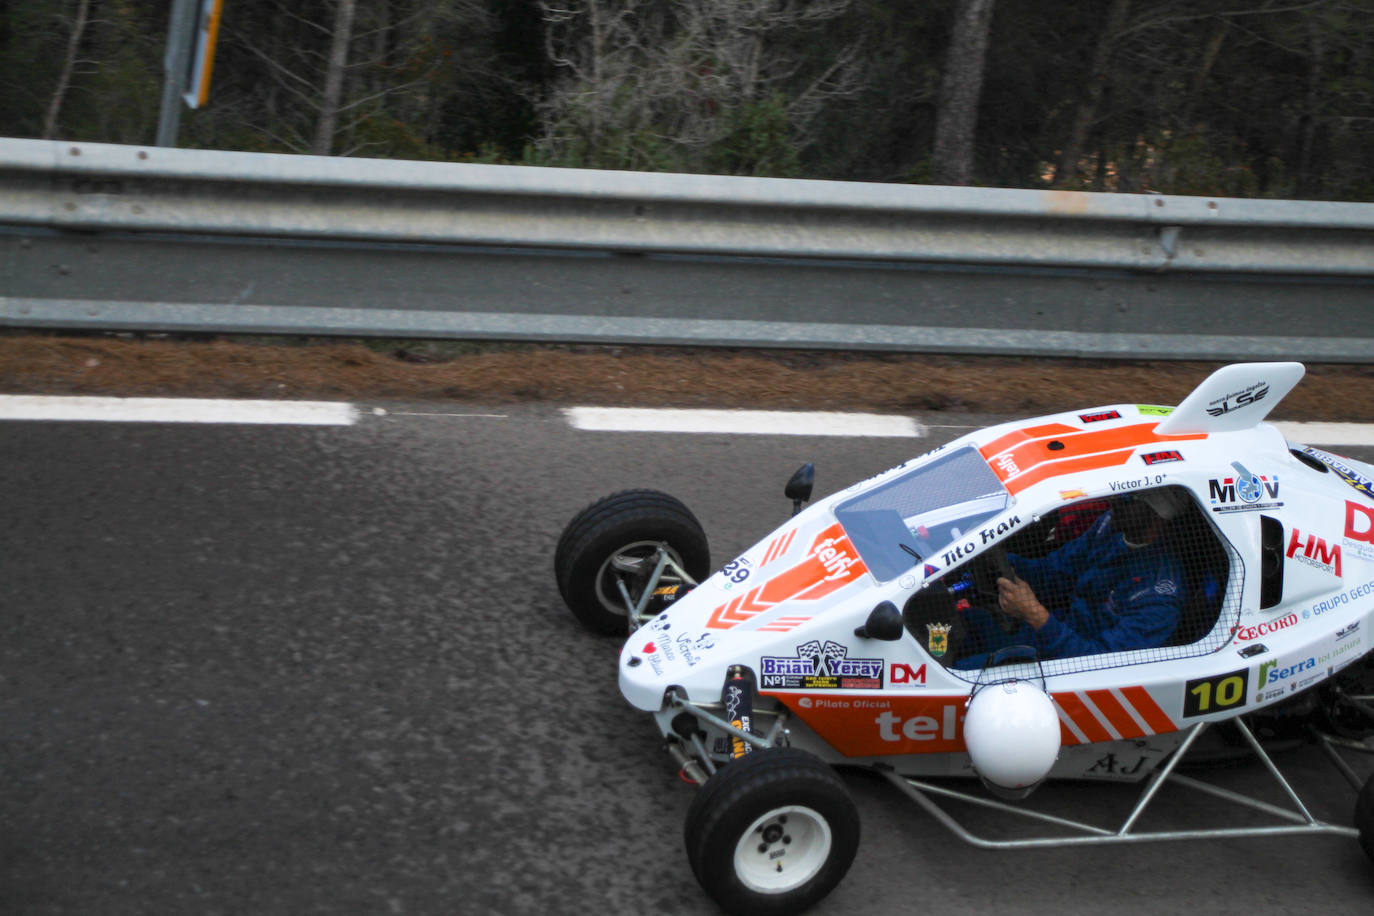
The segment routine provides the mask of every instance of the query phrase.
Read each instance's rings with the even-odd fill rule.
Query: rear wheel
[[[685,505],[672,496],[655,490],[639,489],[612,494],[583,509],[567,525],[556,548],[554,561],[557,586],[567,606],[585,627],[597,633],[624,634],[628,629],[626,605],[619,586],[623,584],[634,602],[639,600],[649,582],[660,543],[664,545],[669,557],[698,582],[709,573],[709,543],[699,523]],[[667,585],[676,578],[664,578]]]
[[[791,748],[769,748],[755,751],[721,768],[701,789],[688,812],[685,834],[689,860],[701,886],[726,911],[738,914],[787,914],[799,912],[823,898],[839,883],[851,865],[860,838],[858,813],[841,779],[832,768],[811,754]]]

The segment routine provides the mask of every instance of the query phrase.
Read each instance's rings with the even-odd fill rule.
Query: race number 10
[[[1186,683],[1183,714],[1184,718],[1206,715],[1245,704],[1248,680],[1248,668],[1232,672],[1207,678],[1191,680]]]

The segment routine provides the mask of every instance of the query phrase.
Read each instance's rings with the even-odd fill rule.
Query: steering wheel
[[[981,595],[990,600],[988,610],[993,618],[1004,632],[1011,633],[1019,627],[1020,621],[1011,617],[1000,607],[997,580],[1002,577],[1013,581],[1018,578],[1003,547],[997,546],[986,552],[974,569],[975,587]]]

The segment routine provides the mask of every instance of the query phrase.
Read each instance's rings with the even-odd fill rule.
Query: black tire
[[[621,491],[596,501],[577,514],[566,527],[556,547],[554,561],[556,582],[565,604],[587,629],[602,634],[624,634],[628,631],[625,611],[614,582],[616,574],[609,568],[611,559],[617,555],[646,556],[653,553],[658,543],[666,543],[675,560],[699,583],[710,571],[709,544],[701,525],[683,503],[668,494],[649,489]],[[645,582],[626,581],[635,600]]]
[[[846,875],[858,847],[860,828],[857,810],[837,772],[812,754],[792,748],[759,749],[719,769],[702,787],[688,811],[684,830],[689,862],[702,888],[728,913],[773,916],[800,912],[826,896]]]
[[[1374,775],[1371,775],[1364,785],[1357,799],[1354,815],[1354,825],[1359,831],[1359,841],[1367,856],[1374,862]]]

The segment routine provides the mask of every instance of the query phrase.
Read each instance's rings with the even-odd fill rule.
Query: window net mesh
[[[1182,511],[1167,524],[1160,537],[1180,563],[1183,578],[1180,619],[1172,634],[1159,646],[1091,655],[1043,659],[1038,663],[1046,676],[1205,655],[1216,652],[1229,643],[1240,616],[1244,567],[1240,556],[1226,540],[1219,536],[1206,514],[1189,495]],[[1113,500],[1097,499],[1066,505],[1006,544],[1011,552],[1024,555],[1044,555],[1086,532],[1113,504]],[[1186,489],[1168,488],[1186,496]],[[955,660],[947,656],[940,661],[948,664]]]

